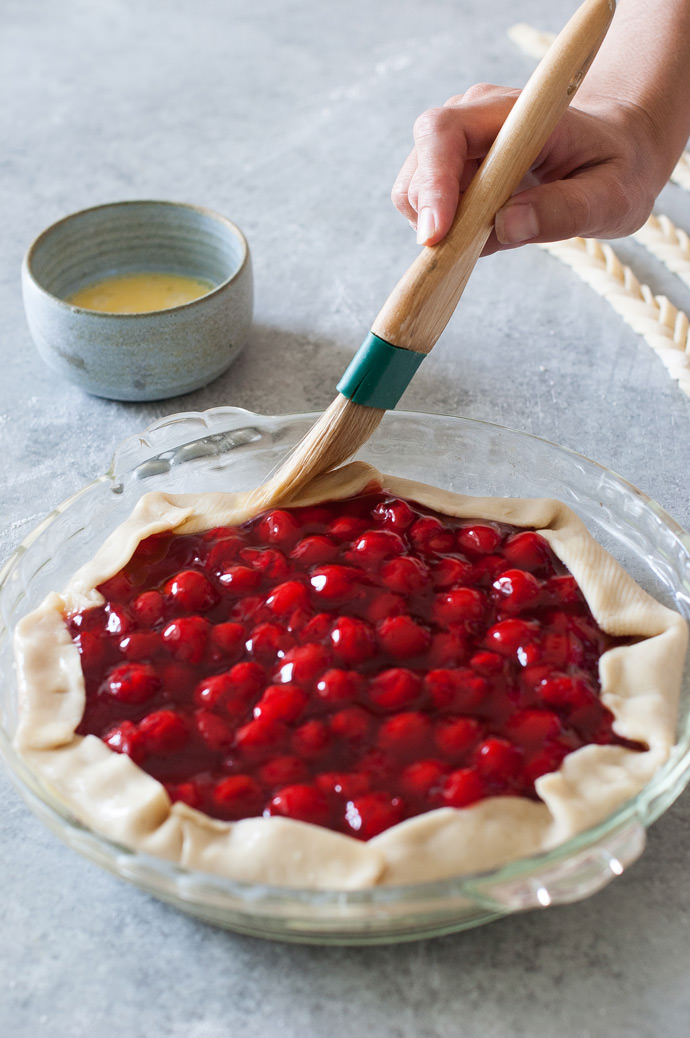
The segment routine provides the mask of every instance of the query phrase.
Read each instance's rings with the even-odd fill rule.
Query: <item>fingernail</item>
[[[498,240],[503,244],[518,244],[536,238],[539,232],[536,214],[532,205],[527,203],[514,203],[506,206],[496,214],[495,223],[495,230]]]
[[[434,235],[436,228],[436,224],[433,212],[429,207],[423,207],[418,215],[417,226],[417,243],[423,245]]]

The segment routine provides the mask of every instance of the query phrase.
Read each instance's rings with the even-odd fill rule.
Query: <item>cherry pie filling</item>
[[[614,734],[612,713],[601,703],[597,662],[604,651],[621,642],[599,629],[576,582],[540,534],[501,523],[451,518],[382,491],[311,507],[275,509],[238,526],[217,528],[198,534],[159,533],[141,542],[126,567],[99,587],[106,604],[67,616],[67,626],[80,654],[86,689],[86,708],[77,734],[94,734],[163,784],[170,797],[223,821],[280,814],[365,840],[406,819],[440,807],[462,808],[494,795],[538,798],[534,781],[558,768],[566,755],[589,743],[614,744],[641,751],[647,747]]]

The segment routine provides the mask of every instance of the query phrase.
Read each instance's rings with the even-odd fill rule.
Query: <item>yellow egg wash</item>
[[[141,313],[163,310],[187,303],[209,292],[215,286],[201,279],[170,273],[142,272],[112,276],[87,285],[69,297],[68,302],[82,308],[111,313]]]

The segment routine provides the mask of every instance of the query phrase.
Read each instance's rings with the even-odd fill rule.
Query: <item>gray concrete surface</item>
[[[331,0],[193,0],[93,0],[4,0],[0,6],[0,175],[2,230],[0,277],[0,557],[3,561],[51,508],[104,470],[117,443],[165,414],[231,404],[269,414],[319,409],[331,401],[335,383],[389,290],[416,253],[412,232],[389,204],[389,188],[409,145],[412,121],[419,112],[480,79],[521,85],[533,64],[511,44],[505,32],[517,20],[557,30],[576,5],[570,0],[463,0]],[[646,855],[624,876],[585,903],[517,916],[464,934],[407,945],[369,949],[290,947],[216,931],[154,901],[64,848],[26,809],[0,770],[3,809],[0,813],[0,1032],[8,1038],[140,1038],[349,1036],[527,1038],[686,1036],[690,1011],[690,800],[684,795],[651,830]],[[208,204],[239,222],[251,242],[256,278],[256,321],[247,351],[219,381],[187,397],[145,405],[118,404],[86,396],[48,372],[34,351],[23,316],[18,272],[24,251],[38,231],[68,212],[100,202],[149,196]],[[690,404],[646,344],[565,267],[534,247],[482,261],[450,326],[403,398],[402,407],[486,419],[549,438],[612,467],[661,503],[684,526],[690,522],[687,488]],[[690,292],[638,247],[627,241],[620,248],[641,279],[688,311]],[[659,206],[690,231],[689,196],[669,186]]]

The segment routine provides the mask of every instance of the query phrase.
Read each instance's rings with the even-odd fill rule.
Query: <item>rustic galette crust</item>
[[[126,564],[140,540],[162,530],[190,533],[251,518],[249,494],[144,495],[131,515],[105,542],[94,558],[75,574],[62,594],[53,593],[17,626],[16,650],[20,695],[20,721],[15,741],[19,752],[50,789],[87,825],[128,848],[153,854],[179,864],[240,881],[309,888],[348,889],[436,880],[489,868],[550,848],[602,820],[642,788],[667,758],[673,742],[687,634],[685,620],[646,594],[589,534],[582,523],[563,503],[546,499],[471,498],[377,472],[363,463],[354,463],[317,480],[295,505],[351,496],[374,484],[451,516],[491,519],[539,530],[578,581],[597,621],[608,632],[637,639],[634,644],[609,650],[600,661],[602,700],[614,712],[616,734],[648,744],[648,752],[632,752],[620,746],[588,745],[566,757],[559,770],[536,780],[541,803],[515,797],[495,797],[462,809],[442,808],[404,821],[367,842],[280,816],[221,823],[179,802],[172,805],[163,786],[124,755],[112,752],[98,737],[74,735],[84,709],[85,693],[78,653],[62,619],[69,612],[103,602],[95,587]]]

